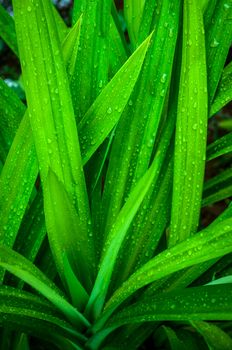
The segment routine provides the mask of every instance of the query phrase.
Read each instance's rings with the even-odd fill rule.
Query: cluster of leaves
[[[207,121],[232,99],[232,63],[225,64],[232,37],[232,0],[133,0],[124,0],[124,16],[128,37],[124,33],[124,27],[112,0],[75,0],[72,14],[72,27],[67,27],[50,0],[13,0],[14,19],[0,6],[0,35],[20,60],[26,104],[0,79],[0,218],[0,297],[1,349],[25,350],[33,347],[30,338],[38,337],[41,343],[49,342],[49,348],[73,349],[137,349],[149,338],[155,348],[187,349],[232,349],[232,269],[232,207],[228,199],[232,194],[232,173],[229,168],[208,181],[204,181],[205,168],[210,160],[221,157],[230,164],[232,148],[232,132],[207,145]],[[227,198],[228,207],[214,221],[202,228],[201,208]]]

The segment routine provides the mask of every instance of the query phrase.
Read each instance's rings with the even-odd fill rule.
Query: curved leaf
[[[98,329],[108,318],[117,307],[137,290],[157,280],[170,275],[175,272],[187,267],[207,261],[221,256],[228,253],[232,252],[232,219],[230,218],[212,225],[190,238],[169,249],[165,250],[151,260],[133,274],[113,295],[107,304],[104,312],[94,327],[94,329]]]
[[[151,186],[154,180],[161,163],[162,163],[162,155],[158,154],[149,169],[134,188],[120,212],[111,229],[107,240],[103,249],[103,255],[100,264],[99,271],[87,307],[87,313],[91,313],[91,315],[94,319],[98,317],[102,310],[109,286],[114,266],[116,262],[117,255],[122,243],[125,238],[127,231],[147,192]]]
[[[224,136],[218,139],[209,145],[208,144],[207,151],[207,160],[211,160],[222,155],[232,152],[232,131]]]
[[[53,282],[52,282],[34,265],[22,256],[8,248],[0,245],[0,266],[7,270],[30,285],[44,296],[53,304],[73,323],[78,327],[83,326],[89,326],[89,322],[70,304],[65,300],[62,294]]]
[[[138,302],[125,308],[110,319],[107,324],[109,327],[120,326],[128,323],[154,321],[170,321],[197,320],[201,319],[206,320],[232,320],[232,290],[225,286],[221,285],[219,286],[214,286],[190,288],[169,293],[156,294],[152,297],[142,302]]]
[[[205,340],[208,345],[209,349],[220,350],[230,350],[232,347],[232,338],[221,329],[218,327],[216,325],[200,321],[191,321],[191,325],[203,336]]]
[[[232,173],[231,169],[226,169],[228,170],[225,170],[220,174],[205,182],[204,187],[202,203],[202,206],[206,206],[217,202],[221,200],[223,200],[232,196]]]

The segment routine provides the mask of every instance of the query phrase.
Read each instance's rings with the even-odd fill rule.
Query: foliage
[[[229,166],[211,179],[205,179],[205,170],[215,158],[231,164],[232,140],[231,130],[207,144],[208,120],[232,100],[232,64],[226,62],[232,35],[232,1],[164,0],[125,0],[123,20],[111,0],[75,0],[72,14],[72,27],[67,26],[50,0],[13,0],[14,19],[0,4],[0,36],[19,59],[22,70],[20,80],[27,100],[23,102],[2,78],[0,82],[0,218],[0,295],[1,349],[26,350],[36,348],[32,341],[36,337],[43,348],[56,349],[136,349],[146,345],[159,349],[232,349],[232,269],[232,206],[229,199],[232,194],[231,170]],[[224,200],[228,207],[211,222],[203,225],[202,208]]]

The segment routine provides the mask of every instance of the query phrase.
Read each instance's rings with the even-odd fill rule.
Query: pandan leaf
[[[1,221],[0,230],[0,234],[1,242],[10,247],[12,247],[14,242],[21,222],[31,195],[38,172],[38,167],[31,130],[26,114],[21,123],[13,143],[8,154],[7,158],[1,173],[0,180],[0,217]],[[28,163],[28,158],[32,160]]]
[[[187,350],[187,347],[182,340],[179,339],[175,331],[171,328],[166,326],[162,326],[163,331],[165,332],[168,339],[168,341],[170,345],[171,350],[179,350],[177,349],[183,350]]]
[[[3,157],[7,153],[10,145],[6,144],[9,142],[11,143],[18,126],[18,130],[5,164],[4,165],[4,171],[2,171],[0,181],[0,195],[1,215],[0,213],[1,223],[0,234],[11,248],[15,240],[17,232],[28,202],[31,193],[38,173],[38,164],[28,114],[28,112],[26,112],[20,124],[20,120],[25,112],[25,107],[19,99],[4,82],[0,79],[0,87],[3,94],[0,94],[1,108],[3,115],[1,119],[1,138],[4,138],[5,147]],[[78,22],[71,31],[63,44],[63,52],[64,56],[72,60],[72,55],[75,55],[77,45],[74,41],[74,37],[78,38]],[[70,61],[66,61],[66,68],[69,62]],[[12,216],[12,212],[18,214]],[[71,75],[71,70],[67,72]]]
[[[192,1],[186,0],[184,4],[183,42],[182,51],[182,63],[179,94],[175,143],[174,171],[173,188],[172,210],[169,241],[169,245],[172,246],[181,241],[189,237],[197,231],[201,207],[201,199],[204,175],[208,111],[207,102],[207,89],[206,66],[203,20],[201,11],[196,0]]]
[[[136,45],[138,38],[141,20],[142,19],[143,11],[145,4],[145,0],[134,0],[136,1],[129,0],[125,0],[124,3],[124,14],[126,22],[129,35],[130,41],[133,47],[136,47]]]
[[[66,273],[64,259],[69,262],[79,280],[84,280],[89,289],[91,285],[90,272],[88,267],[91,266],[91,260],[88,259],[88,243],[85,239],[85,234],[82,230],[78,216],[72,201],[65,189],[64,185],[59,180],[54,172],[50,169],[44,187],[44,206],[46,221],[46,226],[50,236],[50,244],[58,271],[64,284],[69,283],[70,279],[66,277]],[[80,300],[80,305],[82,302],[82,298],[86,299],[86,292],[79,282],[75,289],[71,289],[73,295],[74,291]]]
[[[118,252],[122,243],[125,238],[128,229],[146,194],[153,182],[162,161],[162,156],[158,153],[150,168],[138,183],[129,196],[127,201],[121,210],[114,224],[111,229],[107,240],[103,249],[103,255],[101,259],[99,271],[87,307],[87,312],[90,313],[93,318],[97,318],[102,310],[110,282],[111,277],[116,260]]]
[[[29,123],[28,115],[26,114],[20,126],[13,144],[3,171],[1,175],[0,183],[2,199],[2,208],[1,212],[2,218],[2,234],[5,239],[9,241],[9,247],[13,244],[24,212],[34,185],[38,170],[38,164]],[[103,91],[87,114],[87,116],[79,126],[79,133],[83,135],[81,139],[86,140],[90,149],[90,153],[83,145],[82,155],[85,163],[88,159],[83,152],[87,152],[89,157],[91,156],[117,122],[121,115],[123,109],[130,96],[139,74],[149,43],[148,38],[127,62]],[[118,107],[119,111],[114,111],[114,107],[112,104],[112,114],[108,113],[109,102],[113,100]],[[93,135],[97,138],[96,144],[92,145],[92,139],[88,140],[86,136],[92,135],[91,128],[94,130]],[[99,129],[104,121],[105,129],[103,134],[99,133]],[[20,211],[20,215],[12,216],[12,208],[15,208],[16,212]],[[116,100],[114,97],[119,88],[122,93]],[[122,80],[127,88],[125,91],[121,88]],[[10,97],[9,87],[6,91]],[[7,206],[4,200],[8,197]],[[99,118],[101,118],[97,124],[95,129],[95,125]],[[23,154],[26,161],[22,161]],[[92,122],[92,127],[88,127]],[[23,181],[26,177],[27,182]],[[8,227],[7,231],[4,227]],[[14,186],[8,184],[14,184]]]
[[[208,345],[209,349],[222,350],[220,349],[229,350],[232,348],[232,338],[221,329],[218,327],[216,325],[201,321],[190,321],[191,325],[201,334]]]
[[[18,55],[18,45],[15,30],[15,25],[14,20],[1,4],[0,5],[0,35],[6,43],[12,50],[15,54],[17,57]],[[64,21],[54,6],[53,8],[54,16],[60,40],[61,40],[61,43],[65,37],[68,33],[68,29]]]
[[[217,0],[210,0],[212,1],[208,1],[208,4],[206,8],[205,7],[204,16],[204,23],[206,30],[208,30],[211,24],[212,17],[214,13],[217,2]],[[204,5],[206,2],[207,1],[203,0]]]
[[[212,103],[214,98],[217,87],[221,77],[226,59],[229,49],[231,45],[232,29],[232,1],[218,0],[215,6],[212,0],[212,5],[213,13],[210,21],[208,27],[206,27],[206,38],[205,36],[206,47],[207,67],[209,102]]]
[[[17,37],[19,42],[19,49],[26,91],[30,119],[39,165],[45,203],[50,200],[45,197],[50,195],[46,188],[49,169],[53,171],[66,190],[77,212],[78,224],[84,237],[85,247],[88,251],[87,255],[92,264],[86,265],[87,276],[80,269],[81,277],[81,282],[85,284],[86,280],[92,280],[95,267],[95,260],[93,242],[91,234],[90,216],[83,172],[75,119],[68,82],[54,19],[51,2],[39,0],[33,3],[29,0],[22,3],[16,0],[14,4]],[[46,206],[45,213],[46,225],[50,228],[51,213]],[[52,245],[54,231],[48,232],[49,238]],[[67,212],[64,203],[62,208]],[[63,246],[62,240],[58,243]],[[53,197],[54,202],[57,199]]]
[[[29,260],[33,262],[34,261],[43,242],[46,234],[45,220],[44,215],[43,204],[43,200],[41,188],[40,188],[37,193],[24,217],[17,235],[16,240],[14,244],[14,250],[18,252]]]
[[[165,250],[152,259],[142,267],[135,272],[114,294],[108,302],[106,306],[105,311],[99,320],[96,324],[96,328],[105,321],[120,304],[136,291],[146,285],[164,277],[168,276],[172,273],[193,265],[201,263],[219,257],[232,251],[232,237],[231,233],[232,227],[232,219],[230,218],[213,225],[181,243],[169,249]]]
[[[200,319],[207,320],[231,320],[232,316],[232,302],[231,304],[232,291],[226,286],[221,285],[219,286],[198,287],[175,291],[168,293],[157,294],[145,301],[136,303],[124,308],[124,310],[120,311],[108,321],[107,325],[110,327],[118,326],[123,324],[148,321],[174,321],[187,320],[191,321]]]
[[[206,206],[217,202],[221,200],[223,200],[231,196],[232,196],[232,174],[231,169],[226,169],[228,170],[225,170],[220,174],[205,182],[204,187],[203,195],[202,206]]]
[[[219,278],[208,283],[205,285],[214,285],[221,284],[232,283],[232,276],[224,276],[226,277]]]
[[[159,11],[159,2],[157,1],[145,1],[143,8],[143,12],[141,13],[139,17],[141,17],[140,21],[140,25],[138,33],[138,37],[137,42],[139,43],[145,39],[152,31],[154,27],[155,23],[155,20],[154,11],[157,10]]]
[[[109,76],[112,78],[118,71],[121,68],[128,58],[128,47],[126,42],[125,41],[124,34],[119,31],[121,27],[119,22],[118,17],[117,11],[113,5],[112,6],[112,16],[110,22],[110,30],[109,34],[110,38],[110,44],[109,51],[110,49],[109,56],[110,54],[109,61]],[[145,40],[148,35],[143,39]]]
[[[59,290],[54,283],[49,280],[39,269],[25,258],[19,254],[8,248],[1,245],[0,248],[0,266],[2,267],[22,280],[27,283],[39,292],[61,311],[70,321],[78,327],[83,326],[89,326],[89,322],[69,303],[65,299],[63,295]]]
[[[0,130],[1,150],[0,159],[5,162],[6,157],[21,120],[21,119],[25,112],[26,108],[12,89],[11,90],[1,78],[0,80],[0,113],[1,117],[0,122]]]
[[[163,206],[171,190],[170,182],[173,171],[173,164],[172,160],[173,146],[172,138],[174,129],[174,125],[175,119],[173,114],[171,114],[166,120],[164,130],[162,130],[162,135],[154,156],[154,161],[161,153],[162,157],[159,161],[159,168],[151,186],[141,205],[125,240],[118,257],[117,265],[114,272],[115,284],[113,285],[114,289],[127,279],[129,275],[135,271],[154,256],[155,249],[157,248],[159,241],[167,223],[169,216],[170,205]]]
[[[0,4],[0,35],[6,43],[12,50],[15,54],[17,57],[18,55],[17,39],[16,37],[14,21],[13,19],[8,12],[4,9],[3,5]]]
[[[89,160],[91,156],[105,139],[116,124],[121,116],[124,109],[129,99],[139,75],[148,47],[150,43],[151,37],[148,37],[127,61],[118,72],[106,86],[98,97],[94,102],[78,125],[78,131],[80,136],[80,140],[82,155],[82,159],[84,164]]]
[[[232,78],[232,62],[229,62],[231,63],[227,65],[223,71],[222,76],[222,77],[218,86],[214,100],[210,110],[210,116],[212,116],[225,106],[231,101],[232,101],[232,88],[231,84]]]
[[[76,64],[74,70],[74,74],[71,83],[71,89],[74,109],[77,122],[81,120],[94,101],[108,81],[109,51],[109,30],[111,6],[111,0],[97,0],[93,2],[89,1],[85,1],[81,4],[76,6],[81,6],[82,11],[77,13],[80,14],[82,12],[82,22],[80,36],[79,48],[77,54]]]
[[[62,48],[64,60],[66,64],[66,66],[67,72],[70,80],[72,76],[73,75],[76,61],[79,43],[80,34],[81,22],[81,16],[76,23],[72,28],[64,39],[62,43]]]
[[[117,126],[111,152],[105,183],[103,195],[103,208],[104,212],[102,228],[106,237],[113,223],[130,192],[149,167],[151,160],[156,137],[164,106],[169,85],[178,30],[180,5],[178,1],[174,3],[166,0],[159,2],[159,16],[154,10],[155,24],[154,31],[151,35],[151,44],[147,53],[139,79],[129,101]],[[164,57],[162,49],[167,53]],[[168,23],[166,27],[163,24]]]
[[[229,120],[223,120],[218,123],[219,127],[223,129],[228,131],[232,131],[232,121],[228,119]]]
[[[232,131],[224,136],[218,139],[209,145],[208,144],[207,151],[207,160],[211,160],[228,153],[232,152]]]

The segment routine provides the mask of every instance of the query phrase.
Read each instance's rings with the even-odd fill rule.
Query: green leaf
[[[74,305],[79,310],[83,310],[84,308],[87,304],[89,296],[81,285],[76,276],[72,268],[66,255],[67,254],[64,254],[63,269],[64,267],[65,277],[66,281],[69,288],[69,292],[71,296],[72,300],[72,305]]]
[[[218,126],[219,124],[219,127],[223,129],[228,131],[232,131],[232,121],[228,119],[226,120],[219,121]]]
[[[0,236],[11,248],[15,240],[16,235],[24,213],[38,173],[38,163],[28,115],[28,112],[26,112],[20,124],[20,121],[26,108],[12,90],[0,79],[0,87],[1,91],[0,98],[0,110],[2,117],[0,121],[1,131],[0,137],[5,145],[2,154],[2,158],[5,158],[16,131],[17,133],[6,161],[4,165],[4,169],[1,174],[0,183],[0,204],[1,208],[0,217],[1,221]],[[72,59],[72,54],[75,58],[76,47],[77,43],[73,41],[78,33],[78,24],[75,25],[64,42],[62,46],[64,57]],[[69,62],[65,62],[67,67]]]
[[[13,140],[22,117],[25,112],[26,107],[24,105],[20,100],[14,91],[8,87],[6,83],[0,78],[0,113],[1,117],[0,122],[0,134],[1,148],[0,159],[5,162],[6,157]]]
[[[167,205],[167,199],[171,192],[171,181],[173,170],[172,154],[173,152],[173,135],[175,119],[175,115],[171,113],[166,120],[164,129],[161,134],[160,140],[154,156],[155,162],[160,153],[163,157],[158,160],[159,164],[157,169],[157,173],[150,188],[141,205],[128,233],[117,259],[117,264],[114,273],[115,285],[113,285],[114,289],[121,285],[128,276],[134,272],[151,258],[152,258],[168,221],[170,212],[170,205]]]
[[[12,50],[15,54],[17,57],[18,55],[17,40],[15,31],[15,27],[13,18],[10,15],[4,8],[0,3],[0,35],[6,43]]]
[[[232,237],[231,233],[232,229],[232,219],[230,218],[213,225],[209,227],[181,243],[169,249],[165,250],[151,260],[133,274],[114,294],[108,302],[106,306],[105,311],[99,320],[95,327],[98,328],[112,313],[119,305],[137,290],[157,280],[170,275],[172,273],[193,265],[201,263],[219,257],[232,251]]]
[[[110,46],[109,51],[110,49],[109,56],[110,54],[109,61],[109,69],[110,77],[113,77],[123,65],[126,61],[128,59],[128,55],[127,44],[124,37],[124,33],[119,32],[120,26],[119,28],[120,23],[119,23],[117,11],[113,5],[112,6],[112,16],[110,22],[110,30],[109,34],[110,38]],[[145,40],[148,35],[144,38]]]
[[[212,16],[206,29],[206,45],[207,67],[208,84],[209,102],[212,103],[214,98],[215,93],[223,71],[224,66],[229,49],[231,45],[232,29],[232,1],[218,0],[215,6],[212,0],[212,6],[211,10],[213,10]]]
[[[209,30],[209,28],[212,23],[211,24],[213,14],[214,14],[215,9],[217,2],[217,0],[210,0],[212,1],[208,1],[208,4],[204,12],[204,23],[206,30]],[[202,1],[205,2],[205,0]]]
[[[41,188],[40,188],[37,193],[27,212],[24,217],[17,235],[16,240],[14,244],[14,250],[18,252],[29,260],[33,262],[34,261],[43,242],[46,234],[45,220],[44,215],[43,204],[43,200]]]
[[[81,120],[94,101],[108,81],[109,51],[109,26],[110,22],[111,0],[97,0],[93,2],[89,1],[84,1],[77,6],[81,6],[82,11],[78,11],[78,18],[82,12],[82,20],[79,46],[74,73],[71,83],[71,89],[74,109],[77,122]],[[74,11],[76,19],[76,4],[75,3]]]
[[[62,294],[53,282],[52,282],[34,265],[25,258],[19,254],[4,246],[0,246],[0,266],[7,270],[16,276],[21,279],[39,292],[61,311],[69,320],[79,328],[81,326],[89,326],[89,322],[70,304],[66,301]]]
[[[204,187],[202,203],[202,206],[205,206],[210,205],[217,202],[225,199],[231,196],[232,196],[232,175],[231,168],[226,170],[225,170],[220,174],[205,182]]]
[[[91,234],[90,216],[86,189],[75,119],[66,71],[55,23],[52,8],[51,2],[38,0],[32,4],[30,0],[22,1],[14,0],[14,7],[17,35],[21,60],[30,119],[40,170],[40,174],[43,186],[45,190],[49,169],[52,170],[63,185],[75,207],[81,230],[84,236],[82,242],[87,247],[89,259],[91,263],[88,267],[91,271],[91,275],[84,278],[91,279],[94,273],[95,265],[95,258],[93,242]],[[49,228],[49,218],[52,214],[51,211],[45,210],[46,224]],[[48,232],[50,242],[53,242],[53,231]],[[45,197],[49,195],[49,191],[44,190],[45,202],[50,201]]]
[[[145,59],[141,74],[129,101],[117,126],[110,156],[109,164],[105,181],[103,197],[103,209],[104,213],[102,227],[105,237],[106,237],[112,225],[120,210],[136,183],[144,174],[148,168],[152,158],[153,150],[160,122],[162,119],[162,114],[170,81],[176,42],[178,32],[180,4],[178,1],[172,3],[166,1],[159,1],[159,15],[154,10],[155,22],[154,32],[151,35],[151,43]],[[168,22],[167,26],[163,25]]]
[[[77,55],[79,43],[80,34],[81,22],[81,16],[79,19],[69,32],[65,38],[62,43],[62,48],[64,60],[66,64],[67,74],[68,72],[69,78],[70,80],[74,72],[75,64],[77,59]]]
[[[0,177],[0,223],[1,221],[0,230],[0,236],[1,242],[10,247],[12,247],[14,242],[27,205],[32,192],[38,171],[38,166],[34,146],[31,130],[27,114],[25,114],[9,152]],[[29,157],[30,162],[27,161]]]
[[[86,1],[88,0],[74,0],[74,3],[72,11],[72,25],[76,25],[75,24],[80,17],[84,11],[86,5]]]
[[[183,42],[182,61],[178,106],[175,145],[174,172],[173,189],[172,210],[169,241],[169,245],[172,246],[185,239],[196,232],[198,226],[201,207],[201,200],[204,175],[208,111],[207,102],[207,87],[206,66],[204,36],[204,32],[202,14],[196,0],[193,1],[185,0],[184,5]]]
[[[226,276],[221,278],[220,278],[212,281],[206,284],[207,285],[212,285],[221,284],[232,283],[232,276]]]
[[[218,139],[209,145],[208,144],[207,151],[207,159],[208,161],[216,158],[222,155],[232,152],[232,131],[224,136]]]
[[[141,20],[142,19],[143,11],[145,3],[145,0],[125,0],[124,3],[124,15],[127,25],[130,41],[133,47],[136,47],[136,45],[138,38]]]
[[[140,27],[139,29],[137,42],[139,43],[145,39],[152,31],[155,25],[155,18],[154,14],[157,9],[159,12],[159,2],[157,1],[154,2],[149,0],[150,1],[145,1],[143,8],[143,11],[141,15],[141,20]]]
[[[59,12],[58,11],[54,5],[52,8],[52,9],[57,30],[60,42],[62,43],[67,36],[69,32],[69,29],[66,24],[64,20],[61,16]]]
[[[151,38],[152,37],[148,37],[127,61],[118,72],[106,86],[94,102],[78,125],[78,133],[79,131],[83,163],[85,164],[100,145],[105,139],[116,124],[121,116],[124,109],[129,99],[139,75]]]
[[[87,307],[87,313],[90,313],[92,318],[97,318],[101,312],[104,304],[113,270],[117,257],[118,252],[129,228],[131,223],[139,208],[145,196],[154,180],[161,163],[162,165],[162,155],[158,154],[157,155],[151,166],[132,191],[125,204],[121,210],[111,229],[107,240],[103,248],[103,255],[101,259],[99,270]]]
[[[91,260],[88,255],[88,243],[85,239],[85,232],[83,232],[79,220],[78,215],[72,202],[62,183],[57,177],[54,172],[50,170],[44,185],[44,208],[50,246],[62,281],[63,281],[64,285],[70,281],[66,276],[64,260],[65,258],[71,266],[75,274],[80,281],[84,281],[84,285],[90,289],[91,285]],[[82,305],[82,298],[86,299],[86,292],[79,282],[78,287],[74,290],[80,301]],[[69,288],[71,294],[75,293],[73,289],[69,283]]]
[[[178,337],[175,331],[171,328],[166,326],[162,326],[162,328],[166,334],[167,337],[170,345],[171,350],[187,350],[187,348],[183,342]]]
[[[232,101],[232,88],[231,84],[232,78],[232,62],[229,62],[231,63],[227,65],[223,71],[221,79],[212,105],[210,111],[210,116],[212,116],[222,109],[225,106],[231,101]]]
[[[18,46],[17,39],[15,31],[15,25],[14,20],[1,4],[0,5],[0,35],[6,43],[12,50],[15,54],[17,57],[18,55]],[[59,14],[55,7],[53,7],[54,16],[56,21],[57,28],[59,36],[59,39],[62,41],[68,33],[68,29],[64,21]]]
[[[232,347],[232,338],[221,329],[215,325],[201,321],[191,321],[191,325],[203,336],[209,348],[209,349],[216,350],[230,350]]]
[[[232,290],[226,286],[220,285],[221,286],[198,287],[175,291],[168,293],[156,294],[145,301],[135,303],[125,308],[110,319],[107,324],[109,327],[120,326],[128,323],[154,321],[173,321],[194,320],[198,321],[199,319],[210,320],[232,320]]]
[[[2,173],[0,183],[2,199],[2,219],[2,234],[9,242],[9,247],[13,244],[24,212],[38,172],[37,160],[29,122],[28,115],[26,114],[19,128],[6,164]],[[82,145],[82,156],[85,162],[88,160],[96,149],[105,139],[120,117],[123,109],[129,98],[139,74],[149,42],[148,38],[130,58],[114,78],[107,86],[91,108],[82,122],[79,127],[82,141],[87,141],[88,147]],[[112,97],[116,106],[112,105],[112,114],[107,113]],[[113,95],[117,94],[119,88],[122,93],[116,100]],[[97,139],[94,145],[92,139],[88,139],[89,135]],[[99,134],[99,130],[103,125],[104,121],[104,132]],[[12,210],[20,214],[13,217]],[[121,89],[122,80],[124,81],[125,89]],[[9,87],[6,91],[7,95],[10,96]],[[113,110],[118,106],[118,111]],[[7,118],[6,124],[10,125]],[[8,198],[7,205],[4,201]],[[18,126],[15,122],[14,127]],[[91,129],[95,130],[92,133]],[[88,156],[86,159],[86,152]]]

